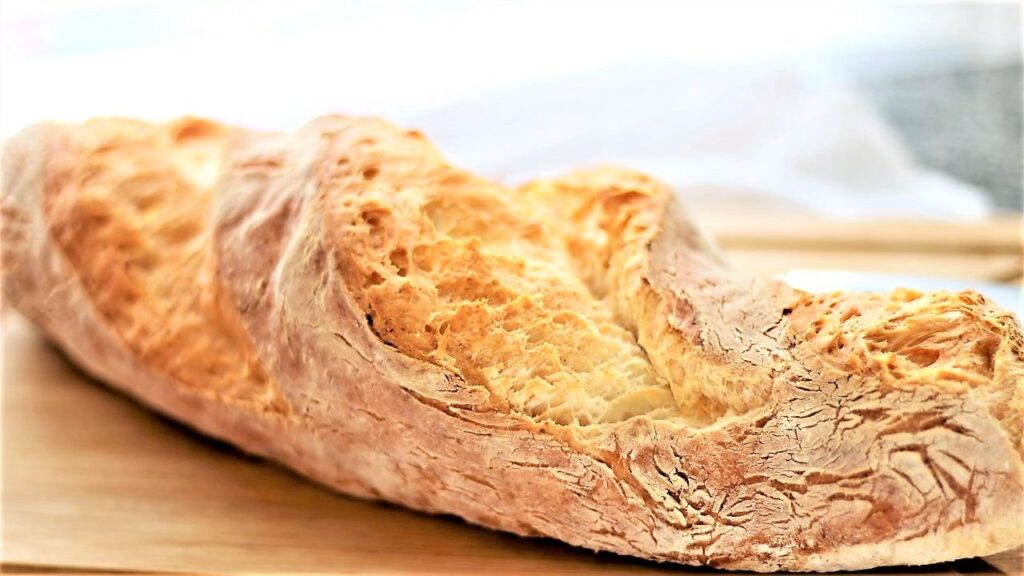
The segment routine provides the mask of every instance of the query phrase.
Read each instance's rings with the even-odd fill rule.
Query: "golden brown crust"
[[[100,314],[144,362],[173,377],[180,384],[229,401],[250,402],[273,410],[285,410],[241,325],[240,319],[215,278],[211,239],[213,190],[232,130],[208,121],[189,118],[160,126],[122,119],[97,119],[72,128],[41,127],[38,134],[47,140],[41,193],[44,215],[54,242],[68,260]]]
[[[730,271],[678,209],[668,188],[640,174],[610,169],[583,172],[510,190],[449,166],[423,138],[380,121],[328,117],[289,135],[236,135],[217,192],[216,218],[195,211],[197,249],[201,266],[182,265],[183,241],[159,253],[154,269],[210,277],[208,293],[227,296],[212,312],[156,277],[132,276],[125,289],[159,295],[159,305],[120,310],[96,288],[96,259],[121,263],[139,255],[144,218],[123,214],[123,198],[103,193],[175,155],[173,127],[139,127],[143,132],[164,134],[101,164],[130,167],[97,193],[83,194],[67,176],[53,181],[46,159],[66,131],[103,134],[95,125],[25,134],[4,152],[4,231],[4,293],[94,373],[167,413],[350,494],[382,499],[524,535],[548,535],[576,545],[661,560],[756,570],[828,570],[925,563],[994,552],[1020,544],[1022,507],[1021,420],[1021,332],[1013,318],[975,294],[808,295],[774,281],[747,278]],[[146,340],[114,318],[120,313],[135,321],[166,322],[168,332],[250,346],[274,381],[264,381],[278,410],[225,393],[215,377],[173,372],[174,365],[146,355]],[[95,196],[132,239],[111,251],[102,241],[105,227],[46,205],[49,197],[76,206]],[[216,318],[218,309],[230,319],[190,333],[188,317]],[[162,173],[177,191],[192,166]],[[229,352],[208,348],[222,362]]]
[[[745,413],[766,403],[772,390],[772,364],[780,357],[786,308],[799,296],[782,283],[742,277],[729,273],[698,229],[688,225],[666,186],[646,176],[626,170],[606,168],[579,172],[558,179],[527,184],[520,190],[542,208],[550,221],[567,223],[561,227],[562,242],[583,275],[613,308],[620,322],[631,331],[658,375],[670,384],[679,415],[691,425],[703,426],[723,417]]]
[[[491,392],[491,400],[517,411],[564,424],[614,422],[642,414],[657,418],[675,414],[669,384],[652,370],[629,331],[617,324],[612,313],[571,270],[568,257],[548,231],[557,225],[531,215],[531,206],[500,186],[448,165],[422,137],[397,135],[391,125],[369,121],[342,126],[333,135],[319,184],[331,195],[325,216],[343,278],[380,339],[409,355],[431,363]]]

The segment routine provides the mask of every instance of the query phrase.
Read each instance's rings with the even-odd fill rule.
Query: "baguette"
[[[744,570],[849,570],[896,564],[924,564],[999,552],[1024,542],[1024,443],[1024,341],[1015,318],[976,293],[810,294],[730,270],[664,185],[639,173],[606,167],[509,189],[449,165],[421,134],[377,120],[325,116],[290,134],[257,134],[190,117],[161,125],[116,118],[30,128],[6,144],[3,160],[3,295],[89,373],[160,412],[353,496],[382,500],[522,535],[552,537],[574,545],[657,560]]]

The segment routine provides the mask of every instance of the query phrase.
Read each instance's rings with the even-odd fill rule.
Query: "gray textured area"
[[[997,207],[1019,211],[1023,209],[1024,155],[1022,148],[1022,69],[1020,63],[1001,67],[952,69],[944,72],[866,81],[861,84],[863,90],[890,124],[896,129],[920,163],[978,186],[991,196]]]

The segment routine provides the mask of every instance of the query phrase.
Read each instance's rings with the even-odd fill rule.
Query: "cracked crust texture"
[[[325,117],[287,135],[248,134],[195,118],[159,125],[115,119],[31,128],[6,145],[3,169],[3,294],[88,371],[152,407],[349,494],[388,501],[519,534],[553,537],[575,545],[664,561],[761,571],[857,569],[889,564],[922,564],[998,552],[1022,543],[1022,338],[1017,320],[976,293],[806,294],[774,281],[731,272],[660,183],[633,172],[602,168],[508,189],[448,165],[423,136],[377,120]]]

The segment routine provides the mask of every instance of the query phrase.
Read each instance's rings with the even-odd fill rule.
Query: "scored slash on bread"
[[[664,185],[633,171],[597,168],[510,189],[450,166],[422,135],[378,120],[324,117],[291,134],[255,134],[194,118],[159,125],[118,119],[33,127],[14,138],[3,151],[3,294],[90,373],[164,413],[348,494],[388,501],[523,535],[549,536],[579,546],[658,560],[762,571],[859,569],[888,564],[921,564],[1000,552],[1024,541],[1021,420],[1024,416],[1024,345],[1017,320],[976,293],[807,294],[774,280],[748,277],[730,270]]]

